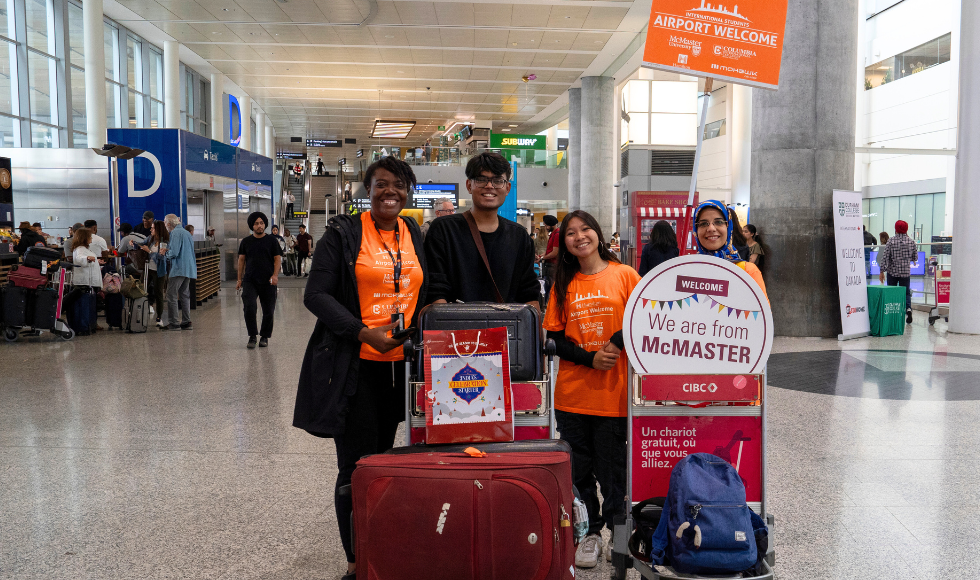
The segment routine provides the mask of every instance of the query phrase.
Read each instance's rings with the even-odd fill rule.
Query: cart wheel
[[[18,331],[12,328],[7,328],[4,332],[4,338],[9,342],[13,342],[17,340],[18,336]]]
[[[60,334],[61,339],[65,341],[69,341],[73,339],[75,337],[75,333],[74,330],[69,328],[69,330]]]
[[[935,321],[939,318],[937,317],[929,317],[928,321],[930,326],[934,325]]]

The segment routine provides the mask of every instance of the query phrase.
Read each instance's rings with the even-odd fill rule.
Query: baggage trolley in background
[[[775,562],[773,516],[767,513],[766,488],[766,401],[766,374],[750,375],[670,375],[638,374],[629,368],[630,396],[628,402],[627,514],[625,524],[615,526],[612,579],[624,579],[628,568],[636,569],[642,577],[652,580],[666,580],[690,577],[676,572],[669,567],[655,567],[632,556],[628,545],[634,526],[630,509],[641,501],[654,497],[666,496],[672,467],[687,454],[706,452],[721,457],[734,466],[745,483],[747,505],[766,520],[769,531],[769,545],[764,561],[765,573],[749,580],[772,580]]]
[[[63,266],[59,267],[54,275],[57,280],[57,287],[54,291],[43,288],[31,291],[25,306],[32,312],[25,314],[30,325],[16,326],[4,326],[4,338],[9,342],[13,342],[22,337],[38,336],[44,331],[48,331],[66,341],[74,338],[75,334],[65,321],[62,315],[62,309],[65,290],[70,284],[70,267]]]
[[[929,308],[928,322],[931,326],[942,316],[948,324],[949,318],[949,307],[950,289],[951,271],[948,266],[944,267],[940,266],[936,261],[931,264],[935,267],[934,288],[934,303],[930,304],[926,304]]]
[[[511,382],[515,440],[555,439],[554,396],[554,365],[555,345],[553,340],[535,340],[542,336],[541,319],[542,315],[538,314],[534,322],[523,326],[506,319],[509,314],[526,305],[500,304],[492,303],[431,305],[425,309],[464,309],[468,311],[459,328],[429,328],[429,330],[454,330],[507,327],[511,354],[512,381]],[[410,339],[403,344],[405,359],[406,434],[405,445],[424,443],[426,422],[425,409],[425,387],[423,366],[424,356],[424,342],[422,338],[427,314],[424,310],[419,317],[419,332],[414,336],[420,341],[417,345]],[[518,355],[515,346],[520,342],[536,344],[538,369],[528,375],[528,369],[522,367],[522,372],[515,372],[515,365],[519,364],[522,357],[528,363],[528,358]],[[523,337],[515,336],[519,331],[529,335]],[[487,314],[483,317],[478,314],[481,310]],[[516,373],[523,378],[513,378]]]

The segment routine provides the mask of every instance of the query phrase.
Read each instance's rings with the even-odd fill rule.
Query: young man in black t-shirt
[[[263,212],[253,212],[247,219],[247,223],[253,234],[243,239],[239,248],[237,289],[242,291],[245,321],[249,337],[247,348],[255,349],[257,333],[262,337],[257,346],[266,347],[273,330],[273,319],[277,293],[278,276],[281,264],[282,250],[278,241],[274,236],[264,233],[269,220]],[[257,312],[256,297],[260,301],[263,313],[261,333],[257,330],[256,317]]]
[[[533,241],[525,228],[515,222],[498,216],[497,211],[510,191],[511,166],[499,153],[485,152],[471,158],[466,167],[466,186],[472,198],[471,212],[483,243],[492,274],[488,272],[474,240],[465,215],[460,213],[437,218],[431,222],[424,244],[429,268],[429,297],[432,302],[450,302],[497,301],[496,285],[503,302],[538,305],[539,285],[533,266],[535,255]]]

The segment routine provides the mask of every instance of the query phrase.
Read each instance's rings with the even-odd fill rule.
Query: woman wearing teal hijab
[[[718,200],[707,200],[699,205],[695,210],[693,219],[696,245],[700,254],[711,255],[731,262],[740,267],[754,279],[765,295],[766,289],[761,272],[755,264],[742,260],[732,243],[732,236],[733,226],[729,217],[728,208]]]

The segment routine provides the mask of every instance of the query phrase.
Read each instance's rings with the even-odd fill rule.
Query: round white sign
[[[760,374],[765,367],[773,342],[772,314],[768,300],[756,282],[741,268],[725,260],[709,256],[694,254],[673,259],[663,263],[648,273],[635,287],[626,306],[623,327],[625,346],[629,360],[636,372],[642,374]]]

